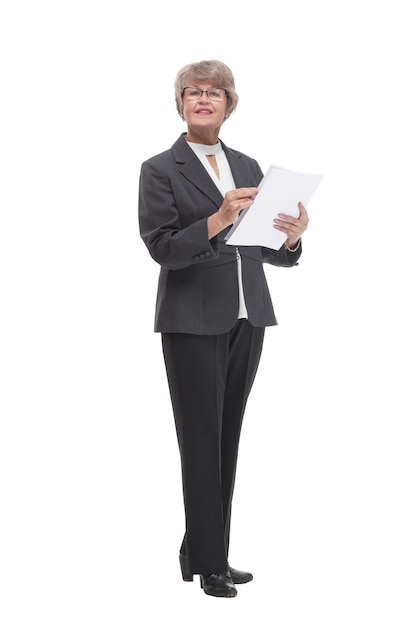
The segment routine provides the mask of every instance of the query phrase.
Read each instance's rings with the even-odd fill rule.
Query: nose
[[[208,102],[209,100],[207,93],[207,91],[202,91],[201,96],[200,95],[199,101]]]

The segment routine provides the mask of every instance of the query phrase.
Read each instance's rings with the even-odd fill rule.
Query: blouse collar
[[[212,145],[208,145],[191,142],[187,142],[194,151],[199,153],[203,155],[215,155],[222,151],[222,148],[219,140],[216,144]]]

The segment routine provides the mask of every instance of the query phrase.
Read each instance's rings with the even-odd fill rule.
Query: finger
[[[308,218],[306,210],[304,206],[300,201],[298,205],[300,212],[300,214],[298,218],[294,218],[294,217],[286,214],[280,213],[279,212],[278,217],[287,222],[293,224],[295,227],[299,221],[304,221]]]
[[[308,221],[308,215],[305,206],[300,202],[298,206],[299,206],[300,212],[300,219],[302,219],[304,221]]]
[[[251,187],[247,188],[238,188],[232,191],[228,192],[227,193],[232,196],[237,198],[246,197],[252,197],[256,195],[259,191],[260,190],[256,187]]]
[[[282,220],[278,219],[274,219],[273,221],[274,223],[274,227],[283,232],[288,233],[293,231],[294,225]]]
[[[293,218],[295,217],[286,214],[280,213],[279,212],[278,217],[280,220],[289,224],[295,225],[298,218]]]
[[[248,188],[241,188],[237,189],[237,191],[241,191],[246,195],[251,196],[255,195],[259,192],[259,188],[255,187],[250,187]]]

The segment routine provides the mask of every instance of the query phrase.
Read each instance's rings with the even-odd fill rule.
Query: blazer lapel
[[[221,143],[230,166],[236,188],[244,187],[257,186],[262,178],[262,173],[258,165],[257,169],[254,165],[254,162],[245,157],[243,154],[234,150],[230,150],[222,141]]]
[[[236,154],[232,152],[221,141],[224,152],[229,163],[231,171],[236,188],[245,187],[249,186],[248,184],[247,177],[242,169],[242,160],[240,154]]]
[[[193,184],[218,207],[223,201],[223,197],[219,190],[205,170],[198,158],[184,140],[184,132],[171,148],[179,168],[180,173],[188,179]]]

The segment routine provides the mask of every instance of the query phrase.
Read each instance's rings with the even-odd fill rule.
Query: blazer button
[[[204,259],[205,258],[205,254],[204,253],[200,253],[199,257],[200,259]]]
[[[212,255],[210,253],[208,250],[205,254],[205,257],[208,258]]]
[[[199,255],[194,255],[193,258],[194,261],[198,261],[199,259]]]

